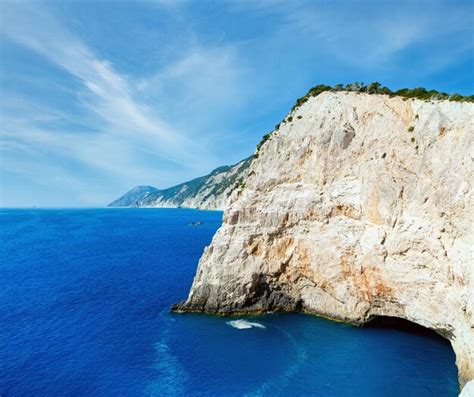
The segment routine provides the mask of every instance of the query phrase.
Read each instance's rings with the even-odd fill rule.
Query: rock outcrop
[[[187,300],[174,306],[175,311],[202,311],[220,314],[233,314],[300,310],[352,323],[362,324],[378,316],[400,317],[434,330],[449,339],[455,352],[461,386],[474,377],[474,265],[472,260],[473,226],[473,136],[474,104],[443,101],[424,101],[377,95],[323,92],[292,111],[281,125],[260,145],[243,187],[233,193],[221,227],[203,254]]]
[[[167,208],[191,208],[213,210],[223,209],[228,201],[231,194],[235,189],[242,186],[247,174],[251,161],[251,156],[232,166],[224,166],[217,168],[207,175],[192,180],[169,188],[160,190],[149,186],[139,186],[131,190],[121,197],[108,205],[110,207],[144,207]]]

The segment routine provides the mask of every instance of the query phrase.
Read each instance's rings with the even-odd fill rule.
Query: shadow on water
[[[365,328],[392,329],[403,332],[418,335],[427,338],[433,339],[450,346],[449,340],[439,334],[435,331],[415,323],[408,320],[397,317],[385,316],[377,316],[367,322],[363,327]]]

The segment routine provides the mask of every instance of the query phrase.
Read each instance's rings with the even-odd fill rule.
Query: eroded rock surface
[[[222,314],[300,310],[359,324],[379,315],[401,317],[437,331],[450,340],[455,352],[461,385],[474,377],[474,275],[472,258],[473,228],[473,136],[474,104],[442,101],[428,102],[386,96],[349,93],[322,93],[291,113],[292,120],[282,124],[261,147],[251,166],[244,188],[234,192],[220,228],[202,256],[188,299],[174,308],[178,311],[203,311]]]

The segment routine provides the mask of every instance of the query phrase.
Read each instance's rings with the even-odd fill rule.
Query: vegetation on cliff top
[[[396,91],[393,91],[387,87],[383,86],[378,82],[374,82],[367,85],[362,82],[356,82],[348,84],[338,84],[331,86],[322,84],[312,87],[303,97],[299,98],[291,109],[290,114],[306,102],[311,97],[315,97],[322,93],[327,91],[334,92],[350,92],[387,95],[391,97],[399,96],[408,99],[416,99],[428,101],[433,100],[447,100],[457,102],[474,102],[474,95],[464,96],[457,93],[451,94],[434,90],[428,90],[423,87],[411,88],[403,88]],[[258,157],[259,150],[262,146],[270,137],[271,133],[267,133],[262,139],[257,146],[255,157]],[[276,132],[282,123],[293,122],[293,116],[289,116],[274,127]]]
[[[460,102],[474,102],[474,95],[464,96],[456,93],[450,94],[444,92],[440,92],[436,90],[428,90],[423,87],[411,88],[413,89],[403,88],[397,91],[393,91],[387,87],[383,86],[378,82],[374,82],[367,85],[361,82],[346,84],[348,85],[338,84],[334,86],[322,85],[317,85],[311,88],[306,95],[298,99],[292,109],[292,111],[296,109],[304,103],[311,97],[314,97],[326,91],[337,92],[342,91],[373,94],[382,94],[392,96],[400,96],[406,98],[418,99],[427,101],[432,100],[446,100]]]

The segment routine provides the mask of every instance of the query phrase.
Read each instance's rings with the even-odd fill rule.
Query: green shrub
[[[264,135],[262,139],[257,145],[256,150],[257,150],[257,154],[254,156],[258,157],[258,152],[265,142],[270,138],[271,134],[272,133],[267,133],[269,134]]]
[[[456,94],[451,95],[449,98],[450,101],[454,101],[459,102],[463,100],[463,97],[459,94],[456,93]]]
[[[382,94],[388,95],[392,96],[393,94],[393,92],[387,87],[383,87],[379,88],[379,89],[377,93]]]
[[[414,126],[410,126],[408,129],[409,132],[413,132],[415,128]]]
[[[344,85],[342,84],[337,84],[333,87],[328,85],[321,84],[313,87],[302,97],[298,99],[290,111],[293,111],[305,103],[311,97],[315,97],[322,93],[327,91],[334,92],[344,91],[360,93],[377,94],[389,95],[390,97],[401,96],[405,101],[411,98],[427,101],[434,100],[447,100],[459,102],[474,102],[474,95],[464,96],[457,94],[450,95],[444,92],[433,90],[428,91],[425,87],[407,88],[403,88],[394,92],[377,81],[366,85],[362,82],[357,82]]]
[[[334,90],[333,87],[326,85],[318,85],[311,88],[308,93],[310,96],[314,97],[326,91],[332,91]]]
[[[378,82],[374,82],[370,84],[369,84],[367,88],[367,92],[370,94],[373,94],[378,93],[381,87],[381,84]]]

